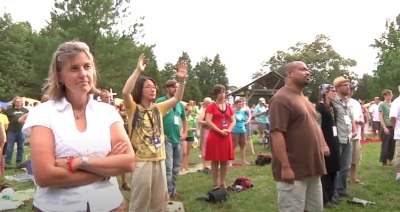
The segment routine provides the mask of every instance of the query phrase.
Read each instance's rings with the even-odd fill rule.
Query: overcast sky
[[[355,59],[358,64],[353,70],[360,74],[369,73],[376,67],[376,51],[368,46],[385,31],[385,21],[389,18],[393,20],[400,12],[400,1],[392,0],[370,1],[350,1],[338,0],[334,1],[320,0],[284,0],[276,1],[254,0],[243,1],[231,0],[196,0],[143,0],[139,1],[131,0],[131,7],[132,16],[126,23],[132,22],[141,16],[145,16],[145,42],[149,44],[156,44],[155,52],[160,70],[168,62],[175,62],[183,51],[187,51],[192,60],[193,66],[204,57],[214,57],[217,52],[221,55],[221,60],[226,66],[231,85],[241,86],[251,82],[251,74],[260,69],[262,62],[269,59],[277,50],[285,50],[298,42],[310,42],[319,34],[330,36],[332,44],[335,50],[345,57]],[[16,21],[29,21],[35,29],[39,29],[45,25],[50,16],[49,12],[53,6],[53,0],[0,0],[0,12],[8,11]]]

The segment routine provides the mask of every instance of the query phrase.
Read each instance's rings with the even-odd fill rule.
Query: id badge
[[[332,127],[333,132],[333,136],[336,137],[337,135],[337,127],[335,126]]]
[[[174,123],[175,125],[179,125],[179,117],[178,116],[174,116]]]
[[[222,120],[222,125],[223,127],[227,127],[227,123],[225,119]]]
[[[153,137],[152,141],[153,139],[153,143],[156,148],[160,148],[162,145],[160,138],[156,137]]]
[[[351,124],[351,120],[349,115],[344,115],[344,120],[346,125],[347,125]]]

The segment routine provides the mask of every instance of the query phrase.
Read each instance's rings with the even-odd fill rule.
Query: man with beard
[[[329,149],[324,139],[321,129],[318,125],[315,107],[307,100],[303,94],[303,88],[310,83],[310,75],[309,70],[303,62],[299,61],[288,63],[284,68],[285,86],[278,91],[272,98],[269,105],[271,144],[272,155],[274,159],[272,162],[272,170],[274,179],[277,183],[278,201],[279,212],[304,211],[315,211],[319,212],[323,211],[323,206],[322,187],[320,177],[326,173],[324,158],[324,154],[328,156],[330,154]]]
[[[336,192],[339,197],[346,197],[351,196],[347,188],[347,184],[346,182],[352,160],[353,148],[353,143],[352,139],[357,136],[357,131],[350,100],[348,96],[350,93],[350,80],[342,76],[334,79],[333,84],[336,89],[337,93],[337,97],[332,103],[334,107],[336,114],[336,119],[337,133],[339,140],[340,144],[340,170],[337,176]]]
[[[169,109],[168,113],[163,118],[164,133],[166,137],[165,147],[166,149],[166,173],[167,179],[168,191],[170,198],[174,198],[180,195],[176,192],[176,184],[178,175],[182,165],[182,154],[181,141],[187,138],[188,124],[184,106],[180,101],[174,108]],[[168,80],[165,84],[166,96],[161,97],[156,100],[156,104],[157,103],[163,102],[174,96],[178,88],[178,83],[174,80]]]

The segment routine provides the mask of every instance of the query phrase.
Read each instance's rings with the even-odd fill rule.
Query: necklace
[[[78,120],[81,116],[82,114],[83,116],[84,111],[79,114],[75,114],[77,113],[73,112],[76,120]]]

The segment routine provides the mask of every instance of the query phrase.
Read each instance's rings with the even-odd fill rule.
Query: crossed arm
[[[134,153],[128,137],[124,130],[122,122],[116,122],[110,127],[111,133],[111,143],[112,149],[107,157],[89,157],[88,165],[86,170],[82,170],[82,161],[80,157],[74,158],[72,165],[75,171],[71,172],[68,167],[66,158],[56,158],[54,150],[55,146],[54,135],[52,130],[46,127],[40,126],[32,126],[30,146],[31,144],[32,165],[35,176],[36,183],[41,187],[54,187],[65,188],[76,187],[89,184],[103,179],[106,177],[120,175],[124,173],[133,171],[134,167]]]

